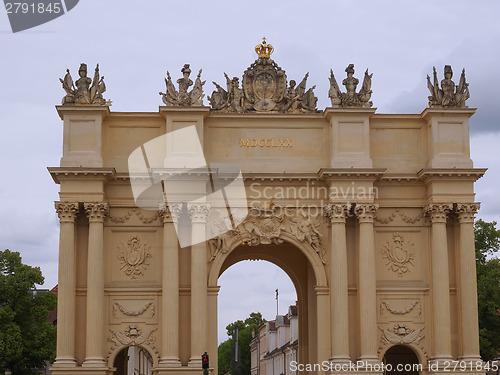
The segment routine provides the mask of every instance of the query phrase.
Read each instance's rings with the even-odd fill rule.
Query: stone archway
[[[155,361],[156,354],[154,355],[145,347],[138,345],[129,345],[116,348],[111,354],[108,359],[108,365],[113,375],[151,375],[154,373],[154,369],[157,365],[157,357]]]
[[[289,224],[298,220],[311,221],[310,217],[294,215],[280,221],[280,231],[277,225],[272,229],[272,210],[263,210],[262,214],[253,220],[251,226],[243,224],[238,233],[229,233],[215,242],[220,245],[212,257],[212,262],[208,277],[208,288],[217,292],[211,294],[212,301],[208,303],[212,308],[209,318],[209,326],[217,326],[217,293],[219,289],[217,282],[222,273],[233,265],[244,260],[263,260],[271,262],[281,268],[291,279],[297,292],[299,316],[299,363],[309,363],[327,360],[330,352],[329,341],[329,292],[322,256],[304,239],[308,236],[303,236],[304,242],[291,230]],[[217,336],[215,330],[215,335],[209,335],[209,345],[212,353],[217,353]],[[261,228],[265,225],[271,235],[264,236]],[[214,367],[218,361],[214,358]],[[319,240],[317,246],[322,246]]]

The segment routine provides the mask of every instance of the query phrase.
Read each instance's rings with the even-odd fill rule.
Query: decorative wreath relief
[[[382,253],[387,260],[386,265],[388,269],[398,274],[398,277],[402,277],[406,273],[410,271],[409,267],[410,265],[414,266],[415,253],[413,247],[415,245],[405,240],[403,236],[399,233],[393,233],[393,242],[387,242],[382,251]]]
[[[120,251],[118,258],[122,265],[120,269],[124,271],[126,275],[133,279],[144,275],[144,272],[149,264],[146,260],[152,256],[150,252],[151,247],[146,241],[142,241],[138,236],[132,236],[125,246],[124,242],[118,246]]]

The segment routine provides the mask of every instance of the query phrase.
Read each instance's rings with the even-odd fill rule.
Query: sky
[[[32,29],[13,34],[5,11],[0,11],[0,126],[2,130],[0,153],[1,180],[0,195],[0,248],[20,252],[25,263],[40,267],[46,279],[45,289],[57,284],[58,222],[53,203],[58,197],[58,188],[45,168],[58,165],[62,152],[62,123],[54,107],[65,94],[58,81],[69,67],[75,80],[80,63],[86,62],[90,73],[98,62],[108,88],[104,98],[113,100],[112,111],[157,111],[162,102],[158,92],[165,90],[164,79],[167,69],[176,80],[184,63],[190,63],[194,73],[203,68],[202,78],[206,80],[205,94],[210,94],[214,88],[211,81],[224,83],[224,73],[239,77],[255,59],[254,47],[264,35],[275,48],[273,58],[286,72],[289,79],[300,80],[309,71],[308,87],[315,85],[319,110],[329,106],[328,93],[330,68],[340,80],[348,63],[354,63],[358,79],[367,67],[373,75],[372,100],[379,113],[421,113],[427,105],[426,77],[435,65],[441,80],[444,64],[452,64],[457,84],[461,69],[465,67],[471,95],[467,105],[478,109],[470,121],[471,155],[476,168],[490,168],[485,176],[476,183],[476,201],[483,203],[478,218],[500,221],[500,200],[497,196],[500,173],[498,146],[500,142],[500,22],[500,2],[496,0],[348,1],[319,0],[315,1],[179,1],[83,0],[64,16]],[[225,338],[225,325],[237,319],[245,319],[251,311],[261,311],[266,319],[273,319],[276,312],[275,289],[280,287],[280,313],[285,314],[287,307],[297,299],[292,283],[279,268],[264,262],[244,262],[231,267],[220,277],[219,312],[219,340]],[[247,292],[243,302],[239,291],[243,286]]]

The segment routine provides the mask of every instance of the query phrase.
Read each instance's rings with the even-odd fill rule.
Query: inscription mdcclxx
[[[240,147],[266,147],[291,148],[293,139],[291,138],[240,138]]]

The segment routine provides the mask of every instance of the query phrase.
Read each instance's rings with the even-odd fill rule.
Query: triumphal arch
[[[475,202],[473,184],[486,170],[473,168],[469,150],[469,119],[476,110],[465,105],[470,92],[463,71],[458,86],[452,80],[451,66],[445,66],[443,80],[427,78],[430,105],[419,114],[378,114],[371,101],[373,75],[366,71],[360,83],[351,64],[341,82],[330,71],[330,107],[318,111],[315,89],[306,73],[300,82],[288,78],[285,71],[271,58],[273,47],[265,41],[256,47],[257,58],[244,72],[241,79],[225,76],[226,84],[213,83],[216,90],[204,99],[207,86],[200,69],[193,83],[188,63],[175,83],[168,72],[159,112],[113,112],[103,94],[106,88],[97,66],[92,80],[84,63],[79,67],[79,78],[74,83],[69,70],[61,82],[66,94],[57,110],[63,122],[64,142],[60,166],[48,168],[55,182],[60,185],[60,200],[55,205],[60,221],[59,293],[57,358],[52,369],[55,374],[118,374],[124,371],[117,359],[125,348],[138,346],[151,358],[154,374],[200,374],[202,353],[208,352],[213,373],[217,373],[217,312],[218,278],[231,264],[250,259],[268,260],[287,272],[297,289],[299,318],[299,364],[332,364],[332,368],[316,367],[313,373],[383,373],[375,364],[396,362],[399,355],[422,365],[420,373],[450,373],[451,360],[467,362],[466,374],[480,372],[473,221],[480,204]],[[338,367],[359,360],[357,367]]]

